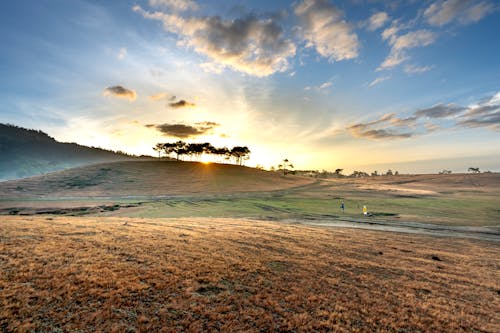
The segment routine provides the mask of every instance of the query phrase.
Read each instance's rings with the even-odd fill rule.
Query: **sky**
[[[171,0],[98,1],[94,0],[18,0],[3,3],[0,18],[0,122],[42,130],[58,140],[137,154],[155,154],[152,148],[157,142],[209,142],[218,147],[248,146],[252,152],[247,165],[272,167],[287,157],[298,169],[383,171],[391,169],[407,173],[435,173],[443,169],[464,173],[470,167],[500,172],[500,2],[492,0],[432,0],[428,1],[322,0],[271,1]]]

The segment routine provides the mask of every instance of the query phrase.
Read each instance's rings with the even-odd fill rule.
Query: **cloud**
[[[180,100],[176,102],[169,103],[169,106],[173,108],[182,108],[191,107],[195,107],[195,104],[187,101],[185,100]]]
[[[220,124],[216,122],[209,121],[205,121],[203,122],[197,122],[196,125],[208,127],[216,127],[220,126]]]
[[[210,62],[203,65],[204,70],[219,69],[218,64],[245,73],[261,77],[267,76],[277,72],[285,71],[288,67],[288,58],[295,55],[296,47],[292,41],[284,37],[283,30],[276,22],[276,18],[260,19],[254,16],[249,16],[237,19],[225,20],[217,16],[201,17],[183,17],[176,13],[165,13],[160,11],[152,12],[146,11],[139,6],[133,6],[134,11],[140,13],[144,18],[162,21],[164,30],[177,35],[180,39],[179,44],[194,49],[197,53],[207,56],[215,65],[209,66]]]
[[[324,90],[332,86],[333,82],[331,81],[327,81],[317,86],[308,86],[304,87],[304,90],[309,91],[314,89],[319,91]]]
[[[332,86],[332,82],[330,81],[326,81],[328,82],[325,82],[318,87],[320,90],[328,88]]]
[[[360,138],[377,139],[400,139],[412,137],[417,134],[409,130],[406,131],[401,131],[401,127],[407,126],[411,122],[410,118],[406,119],[402,119],[396,118],[394,113],[382,115],[380,118],[370,122],[364,123],[360,123],[349,126],[347,129],[351,134],[352,136]]]
[[[294,7],[294,11],[300,21],[300,30],[309,47],[314,47],[319,54],[333,61],[338,61],[356,58],[358,55],[359,44],[357,35],[353,31],[352,26],[345,21],[343,13],[326,0],[304,0]]]
[[[468,107],[467,111],[461,115],[457,121],[458,125],[466,127],[488,127],[494,130],[500,130],[500,91],[490,98],[485,102],[479,103]]]
[[[368,30],[373,31],[378,29],[384,26],[387,21],[389,20],[389,15],[385,12],[377,12],[370,17],[368,21]]]
[[[403,35],[397,36],[394,34],[387,37],[391,46],[391,50],[388,56],[380,66],[377,70],[378,71],[390,68],[398,65],[405,61],[409,58],[407,55],[406,51],[413,48],[427,46],[431,44],[435,41],[436,37],[434,33],[428,30],[423,29],[421,30],[409,32]]]
[[[176,11],[198,10],[198,4],[195,2],[191,0],[149,0],[149,2],[150,6],[155,7],[162,7]]]
[[[149,96],[149,100],[150,99],[154,101],[162,100],[167,99],[171,101],[174,101],[176,98],[176,96],[165,92],[161,92],[163,93],[159,93]]]
[[[121,48],[118,52],[117,57],[119,60],[123,60],[126,57],[127,53],[127,49],[125,48]]]
[[[137,96],[136,92],[133,90],[122,87],[124,86],[116,85],[118,86],[113,86],[105,88],[103,92],[104,97],[105,96],[109,96],[108,95],[119,98],[128,99],[129,101],[133,101],[136,100]]]
[[[437,118],[444,118],[457,115],[463,112],[466,108],[452,104],[438,104],[429,108],[417,110],[414,115],[418,117]]]
[[[395,19],[389,28],[384,29],[382,33],[381,32],[381,36],[384,41],[386,40],[390,40],[403,28]]]
[[[372,87],[376,85],[389,79],[390,77],[391,76],[386,76],[384,77],[379,77],[375,79],[370,83],[369,82],[368,87]]]
[[[408,74],[420,74],[429,71],[435,67],[433,66],[424,66],[410,65],[406,65],[404,69],[404,71]]]
[[[434,26],[442,26],[457,20],[461,24],[467,24],[477,22],[487,15],[494,11],[494,7],[491,2],[487,1],[465,0],[446,0],[444,1],[437,1],[432,4],[424,11],[424,15],[428,23]]]
[[[360,123],[349,126],[347,130],[355,137],[374,139],[389,139],[408,138],[437,131],[446,128],[425,119],[436,121],[446,124],[444,121],[451,121],[452,126],[464,127],[471,128],[484,127],[494,130],[500,130],[500,91],[494,95],[480,102],[467,107],[457,105],[452,103],[446,104],[438,104],[428,108],[416,110],[411,117],[403,118],[398,118],[395,113],[386,114],[377,119],[364,123]]]
[[[165,136],[174,137],[178,138],[183,139],[194,137],[210,133],[215,127],[219,126],[219,124],[214,122],[203,122],[199,123],[196,123],[195,126],[183,124],[172,124],[168,123],[160,124],[149,124],[144,126],[148,128],[153,128],[160,132]]]

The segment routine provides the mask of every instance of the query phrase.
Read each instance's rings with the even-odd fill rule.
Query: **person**
[[[363,213],[364,215],[368,215],[368,213],[366,205],[363,205]]]
[[[340,207],[343,213],[345,212],[345,206],[343,201],[342,200]]]

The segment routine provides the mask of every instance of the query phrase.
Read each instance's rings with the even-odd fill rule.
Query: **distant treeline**
[[[354,170],[351,174],[347,175],[343,175],[343,169],[337,169],[333,172],[322,170],[323,171],[315,170],[296,170],[295,173],[300,175],[312,177],[317,178],[342,178],[346,177],[350,178],[354,178],[371,177],[387,175],[388,176],[395,176],[399,175],[399,171],[393,171],[390,169],[383,173],[379,173],[378,171],[374,171],[370,173]]]
[[[213,159],[219,162],[224,161],[234,161],[235,164],[243,165],[244,161],[248,160],[251,152],[247,146],[236,146],[230,149],[226,147],[218,148],[207,142],[203,143],[188,143],[181,141],[170,143],[157,143],[153,149],[158,152],[158,156],[160,159],[162,153],[167,157],[172,157],[172,156],[178,160],[187,155],[192,160],[196,160],[200,161],[203,155],[209,155],[213,157]]]
[[[9,124],[0,124],[0,180],[12,179],[33,176],[87,164],[122,160],[136,158],[135,156],[118,151],[111,151],[93,147],[82,146],[75,143],[62,143],[57,141],[52,137],[43,131],[23,128]]]

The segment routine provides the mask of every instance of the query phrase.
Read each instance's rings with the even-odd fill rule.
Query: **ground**
[[[0,303],[0,328],[4,331],[78,331],[82,332],[107,331],[123,332],[234,331],[259,332],[263,331],[418,332],[498,332],[500,326],[499,243],[462,239],[454,239],[338,228],[329,228],[239,219],[159,219],[79,217],[4,217],[0,231]]]
[[[279,174],[235,166],[193,163],[149,161],[109,163],[74,169],[38,177],[0,183],[0,331],[57,332],[243,331],[435,332],[500,332],[500,174],[415,175],[383,176],[358,179],[318,179]],[[368,206],[369,216],[362,215],[362,205]],[[340,210],[340,202],[345,202],[346,212]]]

